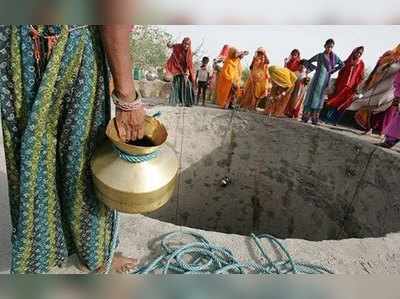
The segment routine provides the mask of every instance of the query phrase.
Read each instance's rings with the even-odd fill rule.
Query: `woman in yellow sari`
[[[286,68],[279,67],[275,66],[270,66],[269,71],[270,79],[272,84],[272,88],[266,102],[265,113],[270,116],[281,117],[285,117],[285,111],[296,83],[297,77],[295,73]]]
[[[224,109],[228,109],[233,103],[233,102],[238,95],[241,82],[242,69],[241,60],[244,56],[248,54],[247,52],[240,52],[235,48],[231,47],[229,50],[228,56],[224,62],[224,65],[221,71],[217,84],[217,105]]]
[[[269,77],[268,68],[269,60],[267,56],[266,50],[263,48],[258,48],[254,57],[252,63],[250,67],[250,75],[245,85],[244,95],[240,98],[240,106],[248,109],[255,110],[260,99],[267,96],[268,92],[269,84]]]

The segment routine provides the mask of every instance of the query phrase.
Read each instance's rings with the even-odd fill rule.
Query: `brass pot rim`
[[[146,136],[153,140],[153,133],[158,130],[158,140],[155,141],[157,145],[155,146],[147,147],[128,144],[124,142],[119,138],[115,122],[115,118],[111,119],[108,124],[106,131],[106,135],[110,140],[117,148],[123,152],[130,154],[137,155],[147,155],[155,152],[158,150],[166,143],[168,135],[167,131],[164,125],[160,121],[153,117],[146,115],[145,118],[145,124],[144,122],[145,136]]]

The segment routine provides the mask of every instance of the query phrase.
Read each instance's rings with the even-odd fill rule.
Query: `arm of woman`
[[[168,48],[172,49],[174,46],[175,45],[171,42],[168,42],[167,45]]]
[[[311,72],[316,70],[317,68],[317,66],[312,63],[314,63],[318,61],[319,55],[320,54],[318,54],[314,56],[310,59],[305,62],[305,67],[307,68],[308,72]]]
[[[107,57],[114,83],[114,90],[113,94],[122,102],[130,103],[137,100],[137,96],[134,83],[132,76],[132,62],[129,49],[129,37],[131,25],[102,25],[101,30],[103,44]],[[143,105],[139,104],[132,111],[126,111],[116,108],[116,124],[120,138],[126,142],[131,140],[142,139],[144,134],[144,119],[145,113]]]
[[[338,56],[336,56],[336,60],[337,62],[335,67],[332,71],[331,74],[335,73],[343,68],[345,64],[344,63]]]

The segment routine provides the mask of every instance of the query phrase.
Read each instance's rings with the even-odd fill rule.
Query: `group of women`
[[[216,88],[216,94],[217,104],[222,108],[228,108],[234,102],[238,103],[242,108],[253,110],[263,106],[266,114],[270,116],[297,118],[302,115],[303,122],[307,122],[311,119],[314,124],[318,123],[320,112],[323,108],[325,91],[332,75],[343,67],[343,63],[333,51],[334,41],[329,39],[325,45],[325,52],[316,55],[309,60],[301,59],[300,51],[296,49],[291,52],[290,57],[286,59],[283,67],[271,65],[266,51],[263,47],[257,49],[251,64],[249,77],[242,90],[237,87],[241,80],[242,68],[240,60],[243,56],[234,48],[230,48],[228,57],[224,61],[224,65],[218,73]],[[316,72],[306,95],[306,87],[310,81],[307,75],[312,71]]]
[[[383,146],[390,147],[400,139],[400,133],[393,133],[400,124],[393,125],[398,119],[398,102],[400,83],[400,45],[381,56],[376,66],[369,76],[365,79],[365,65],[362,59],[364,47],[360,46],[355,48],[344,62],[333,51],[335,44],[334,39],[329,39],[325,42],[323,51],[317,54],[310,59],[302,59],[298,49],[294,49],[285,61],[283,66],[275,66],[270,64],[267,52],[264,48],[257,48],[251,64],[249,76],[245,83],[241,86],[243,70],[241,60],[248,52],[225,45],[218,58],[214,60],[214,74],[211,78],[210,87],[214,93],[217,105],[224,109],[230,109],[235,103],[242,108],[257,111],[261,110],[267,115],[277,117],[301,118],[303,122],[307,123],[311,120],[312,124],[318,125],[321,120],[335,125],[347,119],[351,119],[356,127],[363,130],[367,133],[371,130],[378,134],[385,134],[387,138]],[[193,66],[190,47],[190,39],[186,38],[180,46],[175,46],[173,53],[167,65],[167,69],[174,74],[173,91],[170,98],[173,103],[182,103],[190,106],[194,98],[193,87]],[[331,78],[337,72],[339,72],[333,88],[330,88]],[[314,73],[311,81],[308,75]]]
[[[255,110],[260,106],[265,106],[264,111],[268,116],[298,118],[301,113],[303,122],[307,122],[311,119],[313,124],[318,124],[320,117],[320,113],[324,106],[325,92],[329,84],[331,75],[343,68],[344,64],[332,50],[334,46],[334,41],[330,39],[325,44],[325,51],[316,55],[309,60],[301,59],[300,51],[296,49],[292,51],[290,57],[286,59],[284,67],[270,65],[266,50],[262,48],[257,49],[250,67],[250,73],[242,94],[237,94],[237,101],[240,106],[248,109]],[[230,101],[230,98],[220,97],[220,84],[217,84],[217,103],[222,107],[226,107],[226,101]],[[232,70],[225,72],[225,65],[220,74],[220,81],[225,80],[229,80],[232,75]],[[307,74],[316,71],[306,94],[306,88],[310,81]],[[236,70],[236,77],[240,75],[240,62]],[[362,54],[362,50],[353,52]],[[356,56],[352,54],[351,57]]]

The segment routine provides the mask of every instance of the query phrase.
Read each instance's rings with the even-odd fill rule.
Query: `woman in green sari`
[[[106,53],[114,80],[117,103],[117,121],[121,137],[125,140],[134,140],[143,136],[144,108],[139,102],[134,103],[136,95],[131,74],[131,60],[129,56],[129,39],[130,26],[77,26],[57,25],[39,26],[0,26],[0,102],[9,186],[9,192],[12,226],[12,252],[11,273],[47,273],[52,267],[62,265],[68,256],[75,253],[83,265],[92,271],[113,268],[120,271],[133,267],[136,261],[114,254],[117,237],[118,214],[98,201],[93,190],[89,162],[97,144],[104,139],[105,126],[110,118],[110,106],[108,94],[108,71],[105,58]],[[123,110],[119,108],[118,101],[131,104],[132,109]]]

